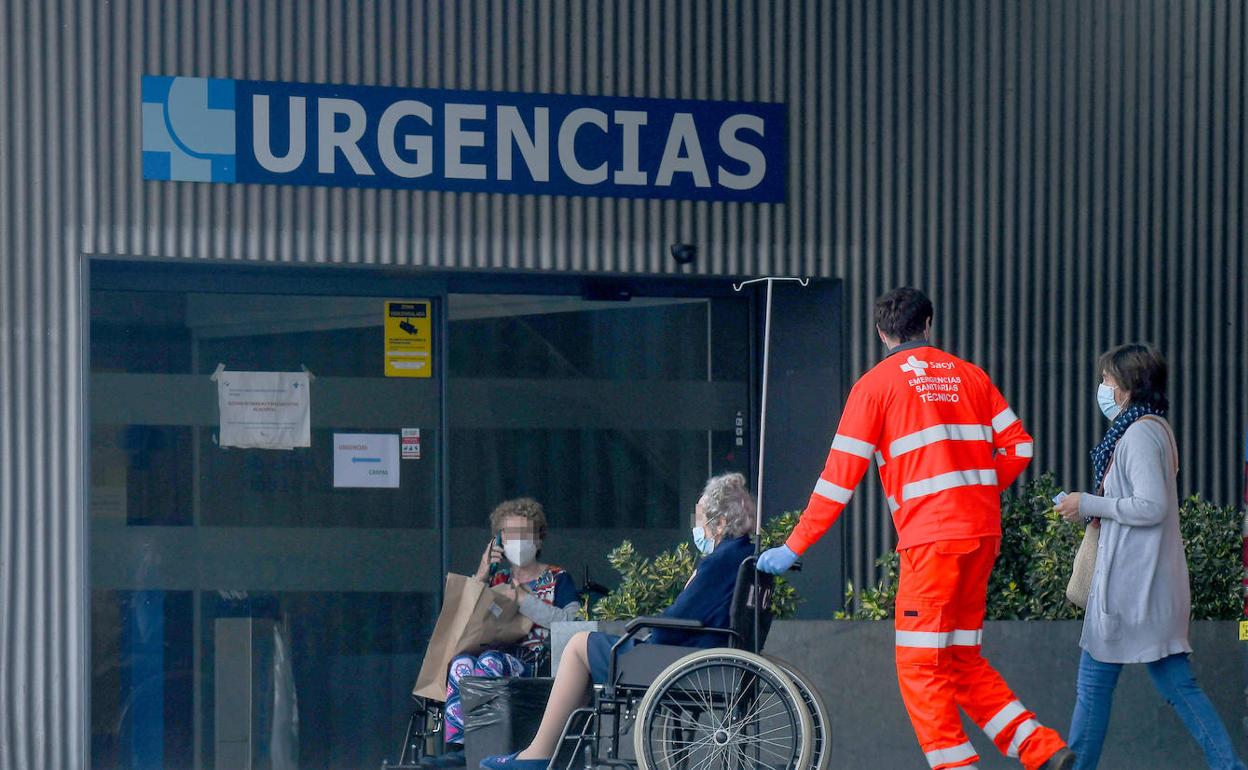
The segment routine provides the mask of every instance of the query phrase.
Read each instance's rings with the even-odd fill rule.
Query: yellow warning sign
[[[1239,627],[1239,637],[1240,641],[1248,641],[1248,620],[1241,620]]]
[[[385,301],[384,333],[385,337],[384,354],[385,358],[384,373],[386,377],[414,377],[427,378],[432,376],[432,343],[431,304],[429,300]]]

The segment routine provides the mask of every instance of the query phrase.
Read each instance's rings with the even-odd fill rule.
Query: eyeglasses
[[[722,518],[722,514],[704,514],[705,516],[704,522],[701,526],[704,526]],[[697,511],[690,515],[690,528],[700,526],[698,521]]]

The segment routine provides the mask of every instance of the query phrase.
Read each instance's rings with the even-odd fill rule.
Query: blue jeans
[[[1192,676],[1187,654],[1177,654],[1147,664],[1149,674],[1157,690],[1174,709],[1203,750],[1208,766],[1214,770],[1245,770],[1245,764],[1237,758],[1228,732],[1208,699]],[[1107,729],[1113,695],[1123,664],[1099,662],[1083,650],[1078,674],[1077,700],[1072,719],[1069,745],[1077,755],[1076,770],[1094,770],[1098,765]]]

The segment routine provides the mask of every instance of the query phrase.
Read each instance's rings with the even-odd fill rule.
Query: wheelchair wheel
[[[826,705],[818,691],[806,681],[804,675],[792,665],[781,659],[764,653],[764,657],[777,665],[788,675],[802,695],[803,700],[811,716],[813,749],[809,767],[813,770],[826,770],[830,766],[832,735],[830,714]]]
[[[812,718],[798,687],[782,668],[760,656],[740,650],[719,648],[697,651],[674,662],[658,676],[642,698],[633,729],[635,754],[640,770],[808,770],[814,749]]]

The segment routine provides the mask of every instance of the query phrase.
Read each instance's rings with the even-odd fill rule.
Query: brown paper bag
[[[477,653],[492,645],[504,645],[519,641],[529,635],[533,622],[518,612],[518,604],[475,578],[449,573],[445,580],[444,602],[424,657],[421,669],[413,689],[413,696],[444,702],[446,697],[446,677],[449,664],[454,657],[462,653]]]

